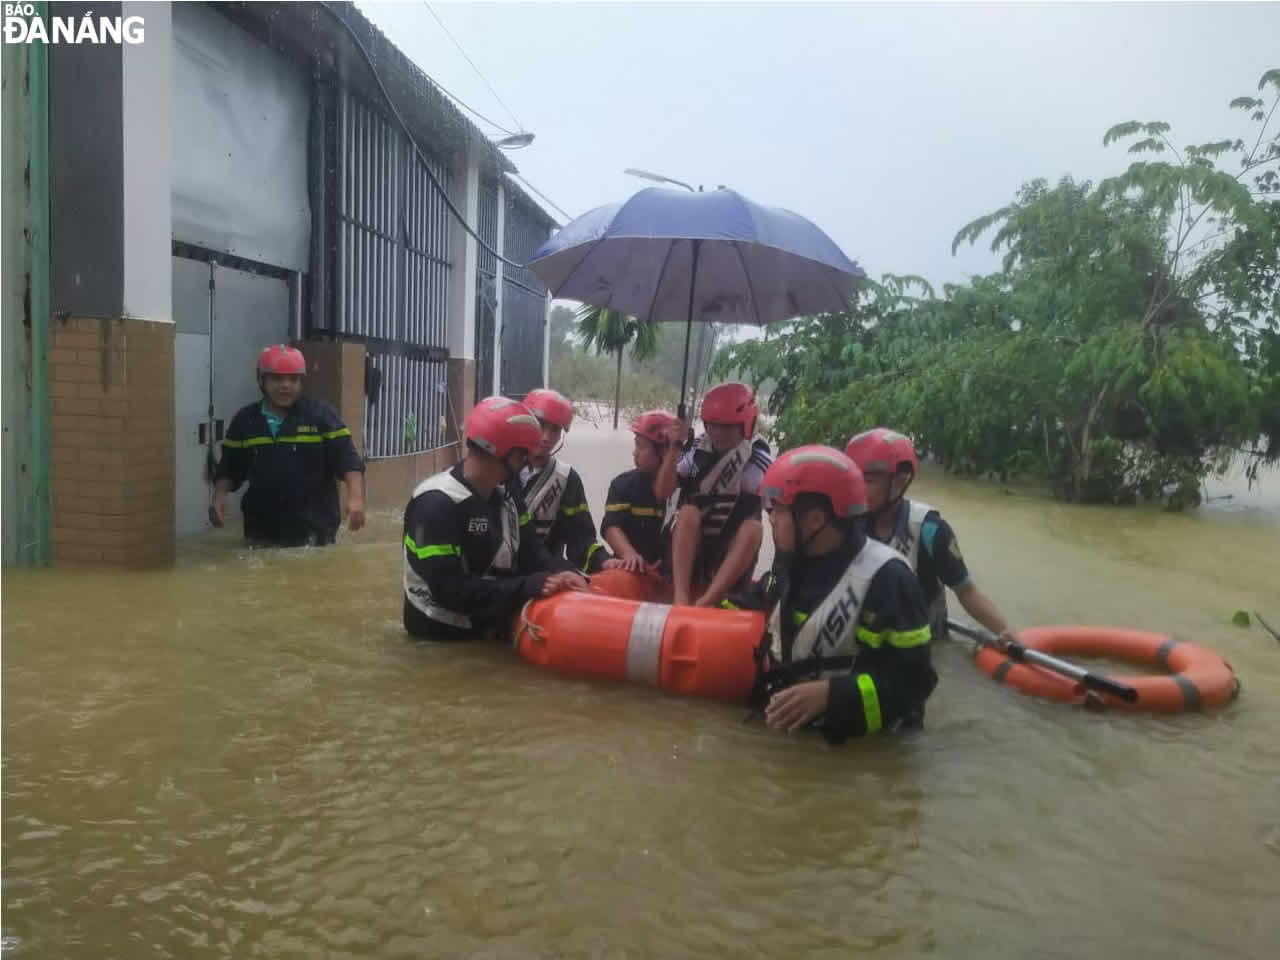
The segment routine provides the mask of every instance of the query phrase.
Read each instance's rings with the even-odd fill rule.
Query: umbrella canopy
[[[536,252],[528,263],[554,295],[625,312],[650,322],[688,320],[762,325],[796,316],[845,309],[863,273],[821,229],[789,210],[760,206],[729,189],[695,193],[653,187],[642,190],[623,203],[599,207],[570,222]]]
[[[647,322],[676,321],[763,325],[803,315],[845,310],[864,274],[826,234],[808,220],[788,210],[761,206],[728,189],[694,193],[653,187],[642,190],[623,203],[599,207],[570,222],[536,252],[528,264],[554,295],[627,313]],[[686,378],[689,336],[687,329],[685,352]]]

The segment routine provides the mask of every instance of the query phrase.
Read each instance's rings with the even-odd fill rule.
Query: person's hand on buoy
[[[541,590],[542,596],[547,597],[566,590],[583,591],[588,590],[588,582],[586,577],[576,571],[563,571],[548,576],[544,582]]]
[[[825,712],[829,701],[829,683],[825,680],[817,680],[797,684],[778,692],[771,697],[766,708],[765,717],[768,727],[792,732],[803,727]]]
[[[1016,634],[1012,628],[1007,627],[996,635],[996,642],[1000,650],[1007,650],[1010,644],[1017,642]]]
[[[630,573],[643,573],[646,566],[644,559],[638,552],[632,549],[604,563],[604,569],[622,569]]]

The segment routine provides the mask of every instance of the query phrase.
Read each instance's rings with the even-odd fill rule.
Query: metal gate
[[[548,304],[546,289],[533,271],[503,264],[504,283],[502,299],[501,388],[504,395],[521,398],[530,390],[544,385],[545,332]],[[505,211],[503,256],[524,263],[550,235],[545,221],[537,218],[520,202],[507,202]]]
[[[447,316],[451,270],[449,216],[445,203],[409,141],[377,111],[346,90],[339,94],[337,216],[338,252],[335,333],[367,345],[372,376],[365,407],[366,455],[372,458],[406,455],[445,444],[441,420],[447,388]],[[429,156],[430,174],[447,191],[451,177],[445,164]]]

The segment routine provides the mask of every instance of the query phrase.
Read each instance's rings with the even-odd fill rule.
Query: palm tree
[[[579,309],[576,315],[576,335],[585,349],[595,349],[596,354],[616,354],[617,374],[615,396],[614,429],[618,429],[621,391],[622,358],[624,349],[630,344],[632,357],[636,361],[647,359],[657,351],[658,342],[655,325],[639,321],[635,318],[607,308],[587,305]]]

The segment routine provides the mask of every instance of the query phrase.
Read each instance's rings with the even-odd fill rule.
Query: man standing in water
[[[329,404],[300,395],[307,365],[301,351],[280,343],[262,350],[257,363],[257,378],[263,399],[244,406],[232,419],[223,443],[223,455],[217,469],[209,519],[216,528],[224,526],[227,496],[248,479],[249,486],[241,501],[246,541],[252,546],[288,547],[333,544],[340,519],[336,479],[345,482],[348,526],[354,533],[364,524],[364,465],[352,442],[350,431]]]
[[[947,636],[947,606],[944,586],[952,589],[965,611],[1005,643],[1017,639],[1003,615],[974,582],[962,557],[954,531],[936,509],[924,502],[907,500],[904,495],[919,471],[919,460],[910,439],[899,433],[882,427],[855,435],[847,445],[845,453],[861,469],[867,489],[867,535],[891,546],[905,557],[919,579],[929,609],[931,630],[935,639]]]
[[[541,432],[540,442],[530,455],[528,465],[520,471],[518,483],[535,532],[553,557],[565,557],[577,568],[588,574],[602,570],[610,555],[598,541],[581,477],[574,468],[556,457],[573,418],[573,409],[569,400],[557,391],[539,387],[525,396],[524,405],[537,419]]]
[[[938,681],[931,664],[927,613],[919,584],[902,557],[888,546],[868,539],[857,519],[865,509],[865,489],[858,467],[834,448],[811,444],[783,453],[766,471],[760,488],[769,508],[776,553],[772,571],[745,596],[735,597],[745,606],[769,610],[769,634],[774,644],[752,700],[764,707],[768,726],[790,731],[817,725],[829,741],[838,743],[852,737],[921,726],[925,703]]]
[[[537,418],[519,402],[495,395],[480,401],[464,420],[465,454],[453,468],[429,478],[416,488],[404,513],[403,620],[406,631],[417,638],[442,640],[497,637],[526,600],[567,590],[585,590],[588,582],[567,560],[552,558],[534,532],[515,478],[543,436]]]

